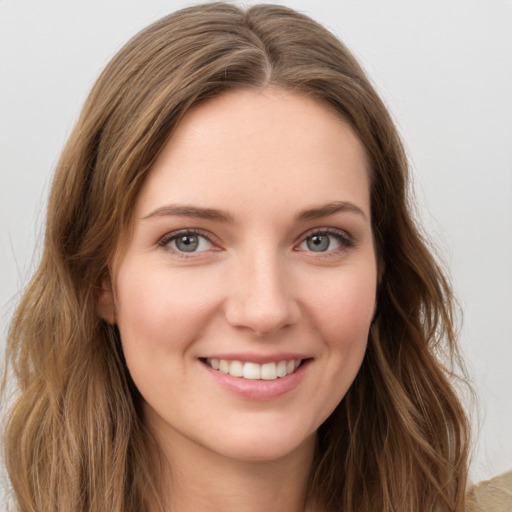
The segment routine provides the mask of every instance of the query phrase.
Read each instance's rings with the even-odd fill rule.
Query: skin
[[[342,400],[360,368],[375,307],[377,268],[370,214],[369,175],[364,149],[351,128],[342,118],[315,100],[275,88],[230,92],[194,107],[184,118],[158,158],[141,191],[135,207],[133,236],[111,265],[113,287],[106,281],[100,303],[101,316],[119,327],[126,360],[133,379],[143,397],[144,419],[173,468],[171,510],[218,511],[304,510],[306,485],[314,450],[316,430]],[[309,359],[296,386],[281,395],[264,399],[241,396],[222,386],[202,358],[235,353],[257,358],[300,353]],[[184,253],[171,236],[190,229],[197,230],[197,251]],[[198,216],[190,207],[221,211],[209,219]],[[330,245],[319,252],[313,243],[315,234]],[[346,203],[338,212],[321,206]]]

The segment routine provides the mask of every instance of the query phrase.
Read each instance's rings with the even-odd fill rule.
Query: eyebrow
[[[355,213],[361,216],[366,220],[367,216],[361,208],[351,202],[343,201],[336,201],[308,209],[303,211],[296,216],[296,221],[312,220],[335,214],[341,212],[346,212]]]
[[[171,216],[178,216],[193,217],[222,222],[228,222],[232,223],[234,221],[234,217],[230,213],[216,209],[196,207],[197,206],[182,205],[167,205],[158,208],[142,218],[147,219],[154,217]]]
[[[179,216],[192,217],[216,221],[226,223],[234,223],[234,217],[231,213],[221,210],[209,208],[205,208],[189,205],[174,205],[172,204],[159,207],[142,218],[147,219],[155,217],[172,216]],[[296,222],[316,219],[342,212],[356,213],[366,219],[368,218],[362,209],[353,203],[345,201],[335,201],[329,203],[308,209],[301,212],[295,218]]]

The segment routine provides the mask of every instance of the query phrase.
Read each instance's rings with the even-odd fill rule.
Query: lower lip
[[[256,380],[246,379],[239,377],[234,377],[214,369],[204,363],[200,363],[211,376],[224,388],[230,392],[242,398],[250,400],[272,400],[280,397],[290,392],[297,387],[303,378],[311,361],[306,359],[299,368],[289,375],[272,380]]]

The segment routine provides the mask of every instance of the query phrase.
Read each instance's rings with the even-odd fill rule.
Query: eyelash
[[[296,247],[300,246],[313,236],[318,236],[327,235],[335,238],[339,243],[341,247],[325,251],[318,251],[318,254],[325,256],[343,251],[355,246],[355,241],[346,232],[332,228],[316,228],[301,236],[300,242]],[[192,252],[188,253],[169,247],[169,243],[183,236],[189,235],[203,238],[213,245],[215,245],[209,234],[201,230],[190,228],[171,232],[158,241],[158,245],[164,249],[174,253],[184,258],[192,258],[196,252]],[[316,251],[304,251],[314,253]]]
[[[177,250],[173,248],[169,247],[169,243],[173,241],[178,239],[183,236],[194,236],[203,238],[209,242],[210,244],[215,245],[210,236],[206,233],[201,230],[191,228],[187,229],[184,229],[177,231],[172,232],[166,235],[158,242],[158,246],[162,247],[162,248],[180,256],[184,258],[189,258],[194,257],[195,251],[188,254],[186,252]]]
[[[345,250],[349,249],[355,246],[355,240],[344,231],[332,228],[316,228],[308,232],[301,236],[301,241],[299,245],[301,245],[313,236],[326,235],[333,237],[339,242],[340,246],[339,248],[329,250],[325,251],[319,251],[317,254],[327,256],[334,253],[338,253]],[[313,253],[316,251],[308,251]]]

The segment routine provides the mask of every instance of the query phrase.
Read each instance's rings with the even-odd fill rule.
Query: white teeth
[[[244,364],[243,371],[243,378],[252,380],[256,380],[260,379],[261,367],[262,366],[256,363],[247,362]]]
[[[244,366],[242,362],[238,361],[232,361],[230,364],[229,370],[229,374],[235,377],[241,377],[243,376]]]
[[[239,377],[250,380],[273,380],[284,377],[294,372],[300,365],[302,359],[290,360],[285,360],[261,364],[250,362],[242,362],[238,360],[206,359],[207,364],[212,368],[221,372],[235,377]]]
[[[261,379],[266,380],[273,380],[277,379],[277,372],[276,363],[271,362],[273,363],[268,363],[261,365]]]
[[[229,365],[228,361],[224,360],[220,360],[220,365],[219,370],[223,373],[228,374],[229,372]]]
[[[280,361],[277,365],[277,377],[283,377],[287,375],[287,362],[285,361]]]

